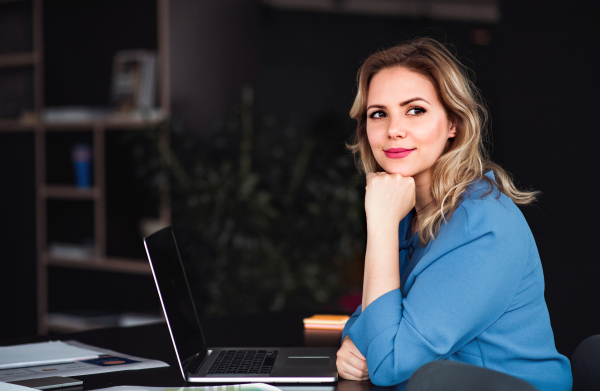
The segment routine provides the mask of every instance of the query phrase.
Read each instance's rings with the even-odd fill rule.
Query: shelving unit
[[[0,132],[28,132],[35,131],[37,124],[26,124],[19,120],[0,120]]]
[[[64,324],[54,325],[49,320],[49,267],[123,273],[138,275],[150,275],[150,269],[146,260],[107,255],[106,161],[107,157],[106,142],[107,134],[112,131],[143,131],[150,128],[160,129],[162,137],[168,137],[166,123],[170,114],[168,65],[168,0],[156,0],[157,48],[159,75],[158,114],[149,119],[119,114],[92,121],[68,122],[43,122],[42,115],[44,108],[44,5],[44,0],[0,0],[0,7],[10,3],[30,3],[32,12],[32,52],[0,53],[0,72],[7,69],[30,67],[33,74],[33,107],[23,107],[25,114],[18,118],[0,119],[0,132],[33,132],[35,140],[35,152],[37,271],[38,333],[43,334],[50,332],[78,331],[80,327],[68,328]],[[48,203],[56,200],[68,202],[87,202],[93,204],[93,256],[71,258],[53,255],[48,249],[49,224]],[[94,183],[90,188],[79,188],[74,185],[59,183],[48,183],[47,177],[48,157],[48,138],[61,132],[75,133],[82,132],[91,133]],[[170,224],[169,188],[162,188],[159,197],[158,220],[164,225]]]
[[[34,53],[14,53],[16,54],[0,55],[0,68],[17,67],[26,66],[30,65],[31,67],[37,63],[38,56]]]

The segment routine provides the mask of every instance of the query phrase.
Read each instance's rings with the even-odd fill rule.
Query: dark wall
[[[595,254],[600,232],[598,221],[600,213],[596,205],[598,190],[597,160],[600,137],[598,126],[600,122],[599,73],[600,26],[597,21],[600,10],[597,2],[585,4],[564,1],[548,3],[539,1],[527,2],[509,0],[503,3],[502,10],[500,65],[502,70],[499,108],[494,127],[496,160],[513,173],[520,184],[543,192],[536,206],[523,209],[536,239],[543,264],[546,281],[546,296],[558,350],[569,356],[579,342],[588,336],[600,333],[600,285],[597,281],[600,270],[599,260]]]
[[[1,188],[0,217],[0,315],[2,319],[0,323],[0,333],[2,337],[31,335],[37,332],[36,281],[36,271],[35,260],[36,256],[35,215],[34,137],[32,133],[16,133],[0,133],[0,184]]]
[[[322,116],[334,116],[344,123],[348,138],[357,124],[348,115],[356,90],[356,75],[361,62],[374,52],[412,38],[423,36],[430,36],[451,45],[464,63],[477,72],[477,83],[494,111],[498,88],[497,67],[497,53],[500,38],[496,32],[498,26],[487,23],[447,21],[373,15],[359,15],[347,13],[326,13],[277,9],[264,7],[260,15],[260,78],[257,91],[260,111],[273,116],[280,121],[296,127],[302,132],[310,131]],[[478,45],[473,42],[472,34],[481,28],[491,35],[491,40],[488,45]],[[339,142],[343,144],[346,140],[340,138]]]
[[[157,46],[156,10],[152,3],[145,0],[114,0],[92,1],[60,0],[44,3],[44,89],[46,106],[106,106],[109,102],[113,55],[117,50],[140,49],[155,50]]]
[[[170,59],[171,101],[174,119],[182,124],[185,129],[206,134],[210,129],[211,124],[225,112],[239,102],[242,86],[247,83],[255,84],[257,71],[256,27],[258,0],[227,0],[217,1],[173,0],[170,4]]]

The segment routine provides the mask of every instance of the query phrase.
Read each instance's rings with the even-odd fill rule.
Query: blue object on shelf
[[[76,144],[73,148],[72,153],[75,175],[76,183],[77,187],[82,188],[89,188],[92,186],[91,182],[91,164],[92,166],[91,158],[92,152],[90,144]]]

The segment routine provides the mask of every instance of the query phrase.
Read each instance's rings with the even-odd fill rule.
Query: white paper
[[[70,345],[99,352],[102,355],[107,355],[121,358],[133,361],[128,363],[118,365],[102,366],[94,365],[81,360],[76,360],[66,363],[32,366],[8,369],[0,369],[0,381],[6,382],[54,376],[74,376],[101,373],[129,370],[163,367],[168,367],[169,365],[160,361],[141,358],[120,353],[110,350],[83,344],[76,341],[70,340],[64,342]]]
[[[279,388],[269,384],[261,383],[249,383],[247,384],[232,385],[210,386],[186,387],[154,387],[132,386],[118,386],[94,390],[97,391],[282,391]]]
[[[183,387],[154,387],[132,386],[118,386],[94,390],[97,391],[334,391],[335,386],[331,385],[308,385],[278,386],[262,383],[246,383],[248,384],[231,385],[209,386]]]
[[[12,384],[8,383],[0,382],[0,391],[30,391],[34,388],[31,388],[19,385]]]
[[[4,347],[0,347],[0,369],[17,368],[27,366],[49,364],[58,363],[97,357],[102,353],[98,351],[83,348],[70,345],[60,341],[50,341],[46,342],[18,345]]]

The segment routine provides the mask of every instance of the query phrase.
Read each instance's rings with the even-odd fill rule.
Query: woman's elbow
[[[371,382],[377,386],[393,386],[402,383],[406,381],[410,378],[411,373],[401,368],[397,368],[393,365],[391,365],[383,361],[372,373],[369,365],[369,374]]]

